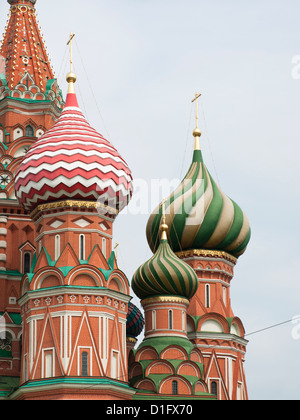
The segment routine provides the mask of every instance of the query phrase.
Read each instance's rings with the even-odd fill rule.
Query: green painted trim
[[[59,384],[67,384],[90,385],[114,385],[126,389],[132,389],[127,383],[121,382],[116,381],[108,378],[91,378],[69,377],[63,377],[59,378],[55,378],[43,380],[29,382],[22,386],[18,389],[25,389],[33,387],[49,386]]]
[[[141,394],[135,394],[132,399],[137,401],[138,400],[156,400],[154,401],[163,400],[180,400],[178,401],[187,400],[200,400],[198,399],[205,400],[217,400],[216,396],[208,393],[197,393],[197,395],[191,396],[180,395],[176,396],[167,396],[160,394],[145,395]]]
[[[142,341],[142,342],[136,350],[135,351],[134,349],[135,355],[138,350],[147,346],[154,348],[157,352],[159,356],[164,349],[172,345],[176,345],[181,347],[185,349],[189,357],[191,353],[191,352],[194,348],[194,345],[187,339],[179,337],[169,336],[171,337],[161,337],[149,338]]]

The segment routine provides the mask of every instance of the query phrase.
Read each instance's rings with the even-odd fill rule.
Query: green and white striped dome
[[[197,291],[198,285],[198,280],[195,271],[187,264],[176,256],[170,247],[164,231],[160,240],[159,245],[154,255],[145,263],[141,265],[134,275],[132,281],[132,288],[136,295],[141,299],[157,296],[172,295],[179,296],[191,299]]]
[[[166,222],[169,227],[167,233],[169,244],[174,252],[178,252],[195,249],[216,250],[224,251],[236,257],[244,253],[250,238],[251,233],[248,218],[236,203],[224,194],[212,178],[203,161],[202,153],[199,146],[194,149],[193,161],[187,174],[180,185],[166,201]],[[160,204],[150,217],[147,226],[147,239],[151,249],[154,253],[159,248],[159,230],[162,214],[162,205]]]

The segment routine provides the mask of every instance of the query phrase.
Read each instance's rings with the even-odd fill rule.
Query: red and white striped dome
[[[90,126],[79,108],[75,93],[68,93],[64,110],[55,125],[30,148],[16,174],[15,183],[16,196],[26,210],[33,211],[37,205],[66,199],[99,201],[120,211],[127,205],[131,197],[133,188],[131,171],[112,144]]]

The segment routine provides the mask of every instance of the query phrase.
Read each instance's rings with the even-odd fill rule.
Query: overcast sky
[[[239,259],[231,286],[231,300],[234,313],[240,317],[248,333],[288,320],[300,314],[299,252],[300,168],[299,163],[300,141],[300,0],[253,0],[249,2],[233,0],[67,0],[37,0],[38,16],[56,75],[64,92],[66,88],[65,76],[68,71],[66,45],[70,32],[75,32],[74,63],[78,79],[77,90],[80,106],[91,124],[114,144],[130,167],[136,182],[166,179],[182,179],[190,165],[193,147],[194,111],[190,103],[197,90],[203,93],[200,103],[200,126],[203,133],[201,141],[205,163],[222,190],[239,204],[250,220],[252,237],[246,253]],[[245,367],[250,399],[300,399],[300,331],[299,324],[289,323],[249,336]],[[119,242],[119,264],[130,280],[136,269],[152,255],[147,244],[145,233],[148,214],[133,215],[129,211],[118,216],[114,229],[114,241]],[[5,0],[0,1],[0,24],[4,28],[9,7]],[[159,203],[150,201],[148,212]],[[135,209],[137,204],[134,200],[129,208]]]

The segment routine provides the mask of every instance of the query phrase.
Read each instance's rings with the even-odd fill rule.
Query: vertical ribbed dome
[[[247,217],[237,204],[223,193],[215,182],[204,164],[201,150],[195,149],[192,163],[186,176],[170,197],[166,201],[166,222],[169,226],[168,233],[168,240],[173,251],[177,252],[194,249],[222,250],[236,257],[240,256],[245,250],[250,239],[250,229]],[[149,218],[147,226],[147,239],[151,249],[154,253],[159,248],[159,228],[161,221],[161,205],[159,205]]]
[[[178,258],[171,249],[166,238],[164,231],[157,250],[153,256],[145,263],[141,265],[134,275],[132,281],[132,288],[136,295],[141,299],[155,296],[170,295],[175,295],[191,299],[196,292],[198,287],[198,282],[197,275],[191,267],[183,261]]]

